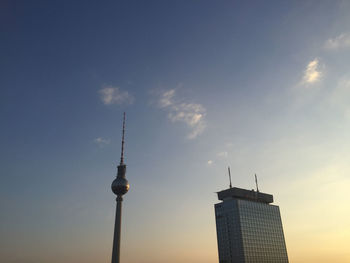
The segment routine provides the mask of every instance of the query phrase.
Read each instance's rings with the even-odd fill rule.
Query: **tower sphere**
[[[127,193],[130,187],[127,179],[121,177],[117,177],[112,183],[111,187],[114,194],[118,195],[123,195]]]

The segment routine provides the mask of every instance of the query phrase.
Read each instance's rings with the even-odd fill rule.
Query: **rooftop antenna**
[[[122,138],[121,154],[120,163],[120,165],[123,165],[124,163],[124,145],[125,129],[125,123],[126,115],[124,111],[123,118],[123,123]]]
[[[230,171],[230,167],[228,165],[228,170],[230,185],[229,184],[230,188],[232,188],[231,175]]]
[[[257,176],[255,173],[255,180],[257,192],[259,192],[258,183]]]

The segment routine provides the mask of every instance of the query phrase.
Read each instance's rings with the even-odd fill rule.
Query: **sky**
[[[289,260],[294,263],[350,263],[350,194],[350,1],[226,1],[189,0],[165,1],[0,1],[1,50],[0,107],[0,260],[9,263],[109,262],[111,258],[115,208],[115,197],[110,188],[120,158],[122,115],[127,112],[125,158],[130,189],[123,201],[121,260],[126,263],[218,262],[214,209],[214,204],[218,202],[215,192],[225,189],[229,186],[227,166],[231,167],[233,186],[249,189],[255,188],[254,173],[258,175],[260,191],[274,195],[274,204],[280,207]]]

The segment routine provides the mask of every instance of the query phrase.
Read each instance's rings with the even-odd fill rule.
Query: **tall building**
[[[273,195],[262,193],[258,190],[247,190],[235,187],[232,188],[230,183],[230,188],[217,193],[219,198],[222,202],[215,204],[215,209],[219,262],[222,263],[288,263],[288,259],[279,207],[275,205],[271,205],[273,202]]]
[[[111,187],[114,194],[117,195],[116,201],[117,203],[115,221],[112,257],[112,263],[120,263],[120,241],[121,229],[122,207],[123,195],[127,193],[129,189],[129,184],[125,177],[126,171],[126,166],[124,163],[124,147],[125,125],[125,111],[124,113],[123,120],[122,141],[121,154],[120,163],[118,167],[116,179],[112,183]]]

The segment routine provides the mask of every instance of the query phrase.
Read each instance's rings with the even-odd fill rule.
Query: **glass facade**
[[[215,209],[217,233],[219,260],[220,263],[288,263],[288,259],[281,220],[279,208],[278,206],[268,204],[249,200],[245,200],[237,198],[231,198],[215,205]]]

